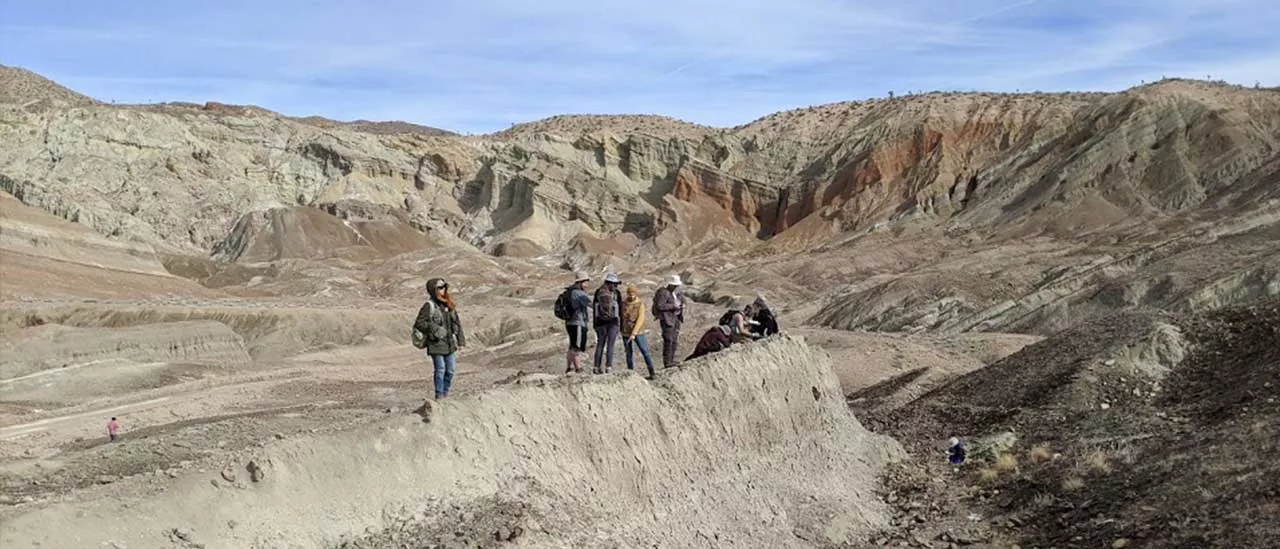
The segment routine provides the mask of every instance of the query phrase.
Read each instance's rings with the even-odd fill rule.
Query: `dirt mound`
[[[1062,419],[1093,417],[1095,412],[1149,400],[1161,391],[1162,380],[1186,353],[1185,337],[1169,316],[1125,313],[1079,326],[1027,347],[987,367],[956,379],[922,396],[893,419],[895,423],[915,422],[918,434],[943,430],[963,434],[981,434],[997,429],[1036,433],[1043,438],[1051,431],[1040,423],[1047,417]],[[1048,437],[1045,442],[1061,442]]]
[[[73,328],[100,329],[102,334],[109,334],[108,329],[133,328],[150,325],[162,326],[185,321],[211,321],[224,325],[241,338],[249,355],[258,359],[286,357],[310,350],[364,343],[370,338],[407,342],[409,336],[405,328],[411,323],[415,311],[408,309],[369,310],[291,306],[262,307],[247,303],[196,303],[150,304],[101,302],[103,303],[45,306],[38,304],[14,304],[0,309],[0,331],[7,334],[29,326],[60,325]],[[151,338],[146,329],[121,332],[120,337],[133,341],[146,341]],[[158,328],[162,332],[171,328]]]
[[[9,103],[27,106],[40,102],[51,102],[69,105],[85,105],[97,103],[94,99],[73,91],[31,71],[17,67],[0,65],[0,103]]]
[[[224,324],[210,321],[187,321],[113,328],[72,328],[55,325],[42,325],[16,331],[5,331],[5,341],[0,346],[0,362],[4,363],[3,381],[52,368],[70,368],[114,360],[126,360],[138,362],[196,362],[211,361],[235,363],[248,362],[249,356],[245,350],[242,339]]]
[[[1280,208],[1280,202],[1231,218],[1231,222],[1167,223],[1151,228],[1131,227],[1074,242],[1042,238],[962,243],[964,253],[942,252],[933,257],[912,258],[919,263],[869,269],[874,275],[832,290],[808,322],[832,328],[901,331],[927,330],[936,333],[987,331],[1051,334],[1077,324],[1125,310],[1160,310],[1191,313],[1254,302],[1280,293]],[[869,241],[845,251],[848,256],[866,258],[884,248],[929,253],[926,247],[905,236],[888,245]],[[939,235],[922,234],[919,238],[943,240]]]
[[[457,136],[457,133],[434,127],[399,121],[371,121],[365,120],[345,121],[339,121],[316,116],[308,116],[309,117],[294,118],[294,120],[324,128],[344,127],[362,132],[385,135],[407,134],[431,136],[436,137]]]
[[[558,115],[541,120],[513,125],[510,129],[495,132],[492,136],[503,139],[527,139],[539,133],[547,133],[570,137],[575,137],[583,134],[604,133],[622,136],[632,134],[645,134],[663,137],[676,136],[698,139],[715,129],[669,117],[656,115]]]
[[[1275,388],[1280,386],[1280,298],[1201,315],[1116,316],[1069,330],[931,392],[879,424],[932,463],[924,469],[944,475],[936,457],[940,442],[952,434],[968,437],[972,459],[946,494],[925,488],[918,497],[956,501],[989,518],[995,532],[1023,545],[1100,547],[1265,547],[1280,533],[1269,518],[1280,511],[1280,468],[1274,459],[1280,434],[1280,411]]]
[[[886,524],[883,506],[871,495],[877,471],[898,452],[893,442],[866,432],[846,409],[827,357],[796,340],[781,338],[712,356],[652,383],[633,375],[603,378],[533,380],[437,404],[425,425],[416,415],[391,418],[356,430],[284,440],[246,455],[223,472],[194,473],[173,481],[174,487],[145,499],[146,483],[124,481],[83,493],[78,501],[60,502],[6,516],[0,538],[7,547],[39,542],[45,546],[126,544],[130,547],[170,547],[172,536],[208,547],[326,547],[432,543],[440,533],[468,546],[491,546],[497,532],[518,533],[528,546],[621,546],[727,544],[808,547],[856,544]],[[126,502],[132,513],[114,512]]]
[[[80,224],[65,220],[39,209],[27,206],[6,192],[0,191],[0,281],[0,299],[58,296],[115,297],[164,294],[190,296],[211,296],[216,294],[188,281],[169,275],[150,245],[105,237]]]
[[[237,223],[225,240],[214,248],[214,257],[220,260],[252,263],[272,261],[288,258],[320,258],[338,255],[354,259],[367,259],[401,253],[432,246],[433,240],[400,219],[354,220],[343,219],[320,209],[299,206],[287,208],[280,208],[244,215]]]

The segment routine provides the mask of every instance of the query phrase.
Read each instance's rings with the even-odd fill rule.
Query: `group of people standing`
[[[624,296],[620,289],[621,281],[615,273],[607,273],[601,286],[591,296],[586,292],[590,276],[580,273],[556,301],[555,314],[565,322],[569,342],[566,357],[566,373],[579,373],[583,371],[582,361],[588,345],[588,325],[594,329],[597,341],[592,370],[595,374],[612,373],[617,339],[622,338],[628,369],[634,369],[636,350],[640,354],[646,365],[650,379],[654,375],[655,369],[646,335],[646,307],[635,285],[627,285]],[[668,278],[666,287],[659,289],[653,301],[653,311],[661,330],[663,349],[662,357],[664,368],[678,365],[675,359],[680,326],[683,321],[684,299],[679,293],[682,283],[678,274]]]
[[[592,371],[596,374],[612,373],[617,340],[622,339],[628,370],[634,369],[636,350],[641,354],[651,380],[656,372],[646,335],[646,328],[649,311],[634,284],[627,284],[624,295],[619,277],[611,272],[605,275],[603,284],[591,294],[587,293],[589,275],[578,273],[573,283],[562,292],[555,302],[555,315],[564,321],[569,341],[566,356],[566,373],[583,373],[582,361],[588,346],[588,326],[595,330],[596,342]],[[426,284],[428,298],[419,311],[413,324],[412,341],[414,346],[425,351],[433,363],[435,398],[448,397],[456,367],[456,354],[466,343],[455,301],[445,280],[433,277]],[[726,348],[733,344],[757,339],[779,332],[776,320],[762,297],[758,297],[741,311],[729,310],[701,339],[687,360]],[[665,369],[678,366],[677,354],[679,337],[685,317],[685,298],[682,293],[683,283],[679,275],[669,275],[665,285],[656,291],[652,301],[652,314],[658,324],[662,341],[662,363]]]
[[[591,296],[587,292],[590,276],[581,272],[556,301],[556,316],[565,321],[569,342],[566,357],[566,374],[583,372],[582,355],[587,352],[589,324],[594,330],[597,338],[592,371],[596,374],[612,372],[616,343],[620,336],[623,340],[627,369],[634,369],[634,354],[638,350],[646,364],[650,380],[654,375],[654,365],[645,335],[646,307],[634,284],[627,285],[624,298],[619,288],[622,282],[615,273],[607,273],[601,286]],[[761,295],[741,311],[730,310],[722,317],[720,322],[705,333],[688,360],[727,348],[732,344],[755,340],[778,332],[777,322]],[[661,330],[663,367],[670,368],[680,364],[676,357],[680,332],[684,321],[685,299],[681,292],[683,285],[680,275],[669,275],[665,285],[656,291],[652,301],[652,310]]]

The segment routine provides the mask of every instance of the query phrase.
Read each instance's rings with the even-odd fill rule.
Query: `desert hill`
[[[770,116],[732,130],[715,130],[660,117],[563,116],[519,126],[483,139],[453,139],[443,134],[359,132],[360,124],[316,123],[314,119],[290,119],[256,108],[196,109],[94,105],[55,111],[5,110],[7,152],[0,158],[6,191],[63,216],[85,215],[84,223],[108,235],[115,231],[165,247],[199,254],[211,250],[241,215],[281,207],[325,205],[351,199],[391,207],[491,252],[505,242],[527,242],[526,252],[562,253],[574,246],[576,236],[653,238],[673,225],[690,225],[665,198],[710,207],[696,214],[728,239],[780,237],[790,245],[804,246],[892,220],[919,218],[952,228],[1070,236],[1125,222],[1206,210],[1241,210],[1276,197],[1279,92],[1186,81],[1168,81],[1116,94],[1009,95],[937,94],[822,106]],[[211,180],[221,181],[220,191],[189,201]]]
[[[1201,532],[1248,545],[1268,531],[1227,527],[1256,515],[1199,514],[1170,532],[1155,531],[1178,516],[1145,511],[1145,498],[1168,502],[1160,468],[1186,465],[1203,472],[1216,509],[1267,494],[1232,488],[1222,452],[1187,459],[1158,453],[1193,427],[1214,431],[1199,441],[1245,452],[1245,467],[1273,450],[1246,442],[1253,421],[1274,411],[1253,395],[1216,392],[1207,371],[1223,356],[1228,378],[1253,386],[1279,383],[1266,350],[1280,288],[1280,91],[1174,79],[1115,93],[1028,94],[938,93],[824,105],[776,113],[734,128],[709,128],[661,116],[564,115],[477,137],[398,122],[340,122],[218,102],[104,105],[24,70],[0,66],[0,438],[0,536],[7,543],[127,543],[129,547],[309,546],[318,547],[560,545],[723,545],[763,540],[772,546],[1064,546],[1142,541],[1210,545]],[[549,311],[571,270],[617,271],[647,299],[667,274],[681,273],[690,302],[681,355],[727,309],[765,294],[788,336],[719,354],[645,381],[615,361],[615,375],[563,377],[564,330]],[[452,395],[437,409],[418,408],[432,391],[432,369],[406,342],[426,279],[448,278],[467,331]],[[1013,471],[999,451],[975,452],[974,466],[952,471],[934,464],[948,435],[1002,442],[1015,430]],[[1178,392],[1264,414],[1232,417],[1171,396]],[[1115,424],[1125,413],[1188,418],[1160,434],[1164,421]],[[122,417],[127,435],[114,445],[102,440],[102,422]],[[1139,487],[1141,497],[1106,489],[1110,473]],[[592,513],[645,511],[624,526]],[[216,513],[186,513],[171,502],[193,498]],[[119,518],[119,500],[146,511]],[[866,432],[858,419],[906,447]],[[1064,511],[1079,523],[1053,522]]]
[[[59,103],[63,105],[89,105],[97,103],[94,99],[66,88],[38,74],[22,68],[0,65],[0,103],[22,105],[29,107],[36,103],[45,102]]]

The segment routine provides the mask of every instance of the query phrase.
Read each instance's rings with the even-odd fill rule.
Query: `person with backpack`
[[[634,370],[634,351],[638,349],[648,369],[648,379],[653,379],[655,374],[654,367],[644,332],[645,316],[645,305],[638,295],[638,290],[634,284],[628,284],[626,291],[626,298],[623,303],[622,312],[621,329],[624,340],[624,348],[628,370]]]
[[[565,289],[556,300],[554,307],[555,316],[565,322],[569,343],[566,355],[566,373],[582,373],[582,354],[586,352],[588,336],[587,327],[591,300],[586,291],[586,285],[590,277],[583,272],[576,275],[574,283]]]
[[[413,341],[414,347],[425,350],[433,363],[435,396],[437,400],[448,396],[456,366],[455,353],[465,345],[465,338],[457,311],[456,303],[448,290],[449,284],[441,278],[431,278],[426,285],[429,296],[418,313],[414,323]]]
[[[597,338],[594,357],[593,374],[611,373],[616,344],[620,331],[622,298],[619,289],[620,280],[614,272],[606,273],[604,283],[596,290],[593,302],[593,322]]]
[[[729,336],[736,342],[750,341],[758,337],[751,329],[755,323],[751,319],[755,313],[753,303],[741,310],[731,309],[725,312],[718,321],[718,325],[723,326],[729,329]]]
[[[659,322],[663,343],[663,361],[664,369],[679,366],[676,356],[680,331],[683,320],[684,304],[683,296],[678,292],[683,283],[679,275],[672,275],[668,278],[667,285],[656,292],[653,301],[653,312]]]

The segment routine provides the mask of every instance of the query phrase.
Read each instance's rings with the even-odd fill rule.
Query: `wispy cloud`
[[[125,102],[177,100],[253,103],[294,115],[318,114],[343,119],[403,119],[462,131],[487,132],[518,122],[566,112],[659,113],[713,125],[734,125],[777,110],[819,103],[933,89],[1043,90],[1116,89],[1165,76],[1216,77],[1243,84],[1280,85],[1280,6],[1268,0],[1140,0],[1119,4],[1097,0],[899,0],[793,0],[788,4],[758,0],[570,0],[382,1],[378,3],[238,0],[174,5],[156,0],[110,3],[78,1],[10,6],[0,28],[0,62],[28,67],[94,97]]]

